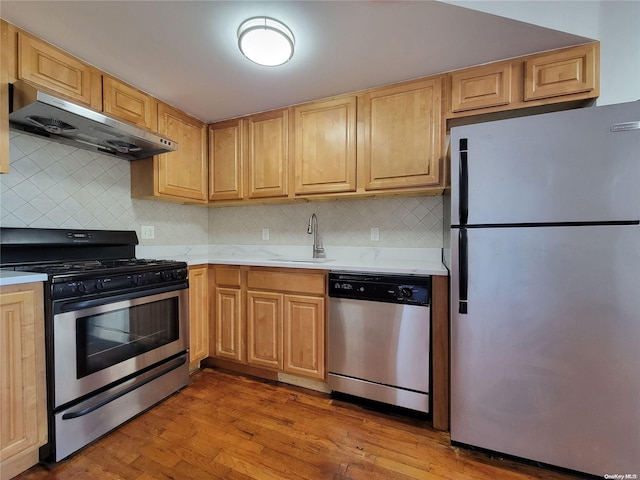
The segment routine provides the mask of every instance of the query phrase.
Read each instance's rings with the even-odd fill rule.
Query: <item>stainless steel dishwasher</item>
[[[328,355],[328,382],[332,392],[339,392],[427,413],[429,409],[430,358],[430,292],[431,280],[429,276],[398,275],[346,272],[329,272]]]

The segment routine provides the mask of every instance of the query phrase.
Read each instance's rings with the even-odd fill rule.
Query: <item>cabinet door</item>
[[[524,100],[527,101],[551,97],[594,91],[597,87],[598,72],[597,67],[597,54],[598,48],[596,44],[591,44],[580,47],[576,47],[560,51],[535,56],[526,60],[525,65],[525,85]]]
[[[209,126],[209,200],[243,199],[243,192],[244,145],[243,144],[244,136],[243,132],[244,120],[240,119]]]
[[[249,198],[283,197],[288,193],[287,181],[288,171],[288,110],[279,110],[273,112],[252,116],[247,119],[248,139],[248,177],[249,189],[248,194]]]
[[[190,336],[190,363],[193,364],[198,362],[208,356],[208,294],[208,270],[206,266],[189,268],[189,314]]]
[[[9,73],[10,67],[15,59],[15,52],[12,48],[16,44],[11,42],[10,28],[8,23],[0,18],[0,174],[9,172],[10,165],[9,154],[9,122],[8,118],[9,112],[9,102],[8,85],[12,76],[15,76],[15,72]]]
[[[157,167],[158,192],[163,195],[207,202],[207,181],[208,165],[207,159],[206,124],[199,121],[163,103],[158,104],[158,132],[172,140],[178,143],[178,151],[162,154],[157,157]]]
[[[216,287],[215,292],[215,305],[216,310],[215,319],[215,346],[214,355],[221,358],[225,358],[237,361],[243,361],[243,342],[242,311],[241,292],[240,288],[230,288]]]
[[[257,366],[279,369],[283,367],[282,344],[282,313],[283,295],[276,293],[248,291],[247,296],[247,363]]]
[[[507,62],[502,64],[492,65],[456,72],[451,75],[451,111],[456,112],[496,106],[508,105],[512,101],[511,90],[512,64]]]
[[[103,78],[103,109],[104,113],[125,121],[153,131],[157,131],[157,122],[158,118],[157,105],[157,100],[141,91],[114,78],[106,75]]]
[[[284,295],[284,372],[311,377],[323,380],[325,375],[325,317],[324,298],[298,295]]]
[[[295,194],[304,194],[344,192],[356,191],[356,96],[316,102],[293,108],[295,128],[294,151]]]
[[[44,330],[42,284],[32,286],[3,287],[0,296],[0,402],[3,411],[0,420],[0,471],[2,478],[10,478],[25,470],[38,462],[38,447],[46,443],[47,436],[45,387]]]
[[[18,77],[61,94],[98,111],[102,111],[102,83],[101,74],[98,70],[68,54],[42,41],[20,32],[18,36]]]
[[[364,122],[364,167],[365,173],[364,186],[365,190],[373,190],[423,187],[439,183],[439,164],[441,136],[441,77],[412,83],[373,90],[363,96]]]

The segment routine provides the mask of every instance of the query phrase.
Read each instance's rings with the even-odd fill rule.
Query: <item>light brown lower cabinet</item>
[[[8,480],[39,462],[39,447],[45,444],[47,440],[45,363],[44,352],[44,335],[43,288],[41,283],[33,283],[0,288],[0,404],[2,408],[0,419],[0,478]]]
[[[279,369],[283,368],[282,347],[283,315],[283,295],[279,293],[252,291],[247,291],[247,363],[255,366]]]
[[[206,265],[189,267],[189,311],[190,343],[189,362],[192,369],[198,368],[200,361],[208,356],[209,350],[209,330],[208,285],[208,267]]]
[[[210,353],[211,357],[274,372],[282,372],[314,379],[325,380],[326,296],[326,273],[322,271],[311,271],[295,269],[279,269],[260,267],[214,266],[215,283],[213,329]]]
[[[324,298],[304,295],[284,295],[284,350],[283,367],[284,371],[291,374],[324,379],[325,375],[325,303]]]

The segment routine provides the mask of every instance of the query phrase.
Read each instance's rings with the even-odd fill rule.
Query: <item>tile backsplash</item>
[[[408,247],[441,248],[443,243],[442,224],[443,205],[441,197],[422,197],[371,199],[245,207],[240,210],[236,207],[214,208],[209,210],[209,239],[212,244],[240,244],[313,245],[313,236],[306,233],[310,214],[315,213],[318,219],[319,238],[325,246],[394,247]],[[379,240],[371,240],[371,228],[378,228]],[[269,240],[262,240],[263,229],[268,229]]]
[[[137,230],[139,237],[142,224],[154,226],[155,240],[139,240],[142,245],[190,245],[201,244],[256,245],[310,245],[314,240],[306,233],[309,216],[314,212],[318,216],[320,238],[325,245],[388,247],[442,247],[442,197],[419,197],[352,200],[294,204],[207,208],[156,201],[134,199],[130,198],[130,169],[127,161],[52,142],[45,139],[10,131],[10,153],[11,169],[9,174],[0,175],[0,223],[6,227],[112,229]],[[379,240],[371,241],[371,228],[378,228]],[[268,229],[269,240],[263,240],[263,229]]]
[[[130,195],[130,166],[128,161],[52,142],[45,139],[10,131],[10,174],[0,175],[0,205],[2,226],[10,227],[109,229],[136,230],[139,238],[142,224],[154,226],[155,240],[140,240],[141,244],[206,244],[208,240],[208,213],[206,208],[173,204],[166,202],[132,199]]]

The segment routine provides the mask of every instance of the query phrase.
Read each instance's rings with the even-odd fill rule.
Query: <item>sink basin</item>
[[[334,261],[334,259],[324,258],[302,258],[280,257],[276,257],[269,260],[269,261],[278,262],[302,263],[325,263]]]

